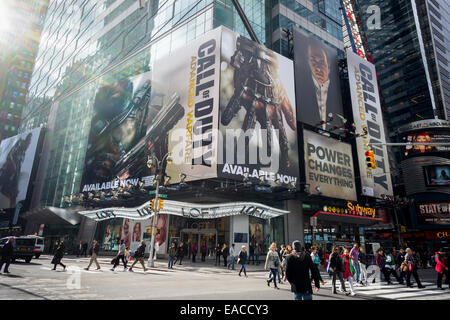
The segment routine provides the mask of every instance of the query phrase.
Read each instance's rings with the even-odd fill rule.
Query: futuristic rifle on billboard
[[[169,131],[174,128],[178,121],[183,117],[185,112],[183,107],[179,103],[180,97],[175,93],[169,101],[169,103],[161,108],[153,119],[147,130],[147,134],[128,152],[117,162],[115,168],[116,176],[121,176],[127,172],[133,170],[133,175],[135,175],[146,168],[145,164],[148,156],[158,143],[164,143]],[[168,148],[165,144],[162,148]]]

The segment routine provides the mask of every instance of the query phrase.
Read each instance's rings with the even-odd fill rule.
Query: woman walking
[[[350,294],[351,296],[355,296],[354,288],[353,283],[353,276],[355,273],[352,261],[349,254],[349,250],[345,247],[343,255],[341,256],[343,265],[344,267],[343,279],[348,281],[350,285]]]
[[[238,258],[238,262],[241,266],[239,273],[239,276],[241,276],[241,273],[243,270],[245,277],[247,277],[246,270],[246,266],[248,257],[245,244],[243,245]]]
[[[124,270],[122,271],[126,271],[127,267],[127,261],[125,257],[126,246],[125,245],[124,240],[121,240],[119,247],[119,248],[116,258],[115,256],[115,261],[112,269],[110,270],[113,271],[114,271],[117,266],[119,265],[121,259],[122,261],[124,266]]]
[[[65,271],[66,267],[61,261],[64,255],[64,250],[65,248],[64,241],[61,241],[58,247],[57,248],[54,256],[51,263],[52,265],[53,263],[54,267],[52,270],[56,270],[56,266],[59,264],[60,265],[64,268]]]
[[[319,277],[319,278],[321,285],[325,285],[325,283],[322,278],[320,274],[319,267],[320,263],[320,259],[318,254],[318,250],[317,247],[313,246],[312,248],[311,246],[311,258],[313,262],[313,266],[316,270]],[[315,280],[311,279],[311,283],[312,282]]]
[[[449,276],[448,273],[448,268],[445,264],[444,255],[443,249],[439,249],[439,251],[435,253],[435,260],[436,264],[435,269],[436,270],[438,274],[437,283],[437,288],[440,289],[444,290],[442,287],[442,280],[445,273],[446,275],[447,280]],[[449,286],[450,288],[450,283]]]
[[[279,289],[276,282],[278,270],[279,265],[280,267],[280,262],[278,254],[276,251],[276,243],[272,243],[270,247],[266,257],[265,270],[271,269],[270,270],[270,276],[268,280],[267,279],[267,284],[270,288],[270,283],[273,279],[274,284],[274,288]]]
[[[418,266],[418,260],[416,256],[415,256],[410,248],[407,248],[406,251],[407,253],[405,257],[405,263],[406,263],[408,267],[407,276],[407,287],[412,287],[410,280],[411,276],[412,275],[413,275],[419,288],[424,288],[426,287],[422,285],[417,272]]]

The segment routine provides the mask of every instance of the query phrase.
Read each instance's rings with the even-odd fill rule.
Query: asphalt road
[[[82,270],[89,262],[88,258],[65,257],[62,262],[68,266],[65,272],[60,265],[54,272],[50,263],[52,257],[44,255],[28,264],[20,260],[10,266],[11,275],[0,274],[0,300],[33,299],[53,300],[130,299],[139,300],[143,299],[186,300],[289,300],[293,299],[289,284],[285,283],[279,285],[280,291],[267,286],[266,280],[267,272],[256,266],[249,266],[248,278],[238,276],[238,271],[228,270],[223,267],[216,267],[211,263],[193,263],[187,262],[180,266],[176,265],[173,270],[167,270],[167,261],[157,260],[156,267],[144,273],[140,265],[136,265],[133,272],[124,272],[122,266],[117,267],[115,272],[111,271],[110,257],[100,258],[101,270],[96,271],[94,264],[89,271]],[[421,279],[427,287],[423,291],[416,288],[407,288],[403,285],[385,285],[373,284],[367,287],[355,287],[356,296],[352,297],[341,294],[331,295],[331,282],[328,276],[322,272],[326,284],[318,293],[314,294],[314,300],[358,300],[389,299],[402,300],[407,299],[450,300],[450,290],[437,290],[434,280],[436,275],[433,269],[420,270]]]

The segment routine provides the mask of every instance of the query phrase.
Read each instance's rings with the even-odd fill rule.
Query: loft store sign
[[[270,219],[282,215],[287,214],[289,211],[279,209],[256,203],[248,202],[239,202],[215,204],[206,204],[206,205],[182,202],[170,200],[165,200],[163,209],[158,212],[161,214],[168,214],[191,218],[204,219],[210,219],[236,215],[245,215],[252,216],[264,219]],[[148,201],[141,206],[133,208],[109,208],[87,211],[80,211],[79,214],[85,216],[94,220],[99,221],[116,218],[125,218],[135,220],[143,220],[150,219],[155,213],[151,208],[151,202]]]

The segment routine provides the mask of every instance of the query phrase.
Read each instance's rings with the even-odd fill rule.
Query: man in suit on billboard
[[[303,122],[316,126],[320,124],[320,127],[325,130],[328,114],[333,112],[334,118],[338,114],[342,115],[342,104],[340,94],[339,78],[337,72],[337,57],[332,58],[333,51],[319,40],[313,37],[306,37],[298,32],[296,34],[296,58],[297,96],[299,100],[298,119]]]

